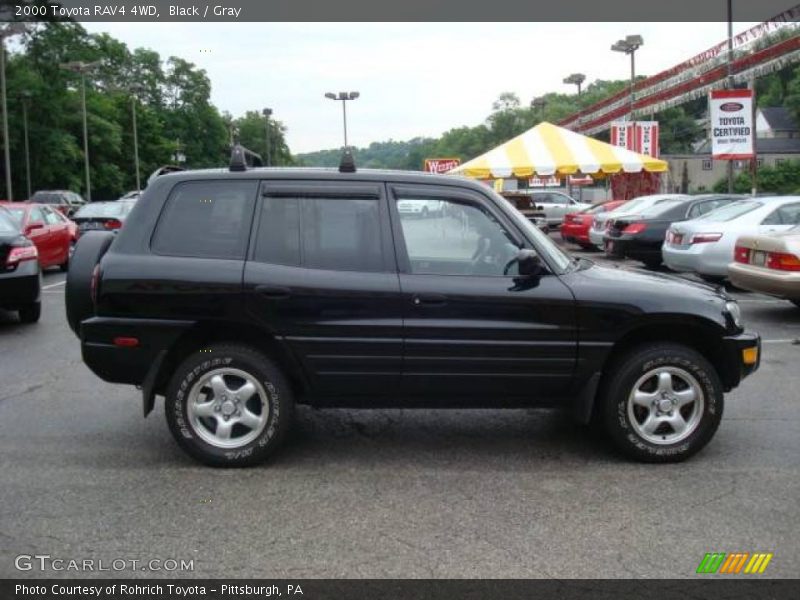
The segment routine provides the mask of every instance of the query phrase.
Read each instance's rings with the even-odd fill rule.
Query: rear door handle
[[[255,291],[262,296],[269,299],[277,300],[289,298],[291,294],[290,288],[279,286],[259,285],[255,287]]]
[[[412,303],[416,306],[442,306],[446,304],[447,300],[446,296],[438,294],[418,294],[413,296]]]

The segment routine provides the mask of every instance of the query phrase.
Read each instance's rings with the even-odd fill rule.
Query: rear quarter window
[[[243,260],[246,252],[258,182],[254,181],[197,181],[178,184],[172,191],[160,216],[151,241],[151,249],[154,253],[163,255]]]

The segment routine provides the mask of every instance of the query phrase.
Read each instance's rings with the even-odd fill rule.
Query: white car
[[[728,264],[734,261],[734,251],[736,242],[740,235],[771,234],[789,230],[800,223],[800,196],[762,197],[743,200],[729,204],[696,219],[675,223],[668,229],[662,251],[664,262],[670,269],[680,272],[694,272],[706,279],[718,282],[728,276]]]
[[[542,213],[550,227],[556,227],[562,223],[566,214],[580,211],[592,207],[591,203],[586,203],[580,202],[568,195],[560,192],[546,191],[535,191],[531,196],[537,213]]]
[[[398,211],[401,215],[412,215],[424,218],[434,215],[441,215],[444,206],[444,202],[439,200],[425,200],[408,199],[400,200],[397,204]]]
[[[641,196],[628,201],[623,204],[612,211],[597,213],[594,217],[589,232],[589,238],[591,243],[598,248],[603,248],[606,225],[609,219],[615,219],[630,216],[634,216],[647,209],[665,200],[689,198],[688,196],[679,194],[660,194],[654,195]]]

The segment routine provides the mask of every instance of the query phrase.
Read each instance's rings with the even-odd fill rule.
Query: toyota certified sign
[[[712,144],[712,155],[714,159],[727,160],[734,160],[751,159],[754,155],[753,101],[752,90],[715,90],[711,92],[710,99],[711,130]]]
[[[460,158],[429,158],[424,160],[424,171],[434,173],[445,173],[461,164]]]

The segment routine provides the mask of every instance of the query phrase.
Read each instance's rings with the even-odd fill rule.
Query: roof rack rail
[[[237,142],[232,147],[229,168],[230,171],[245,171],[249,167],[257,167],[264,166],[260,155],[246,148]]]
[[[342,154],[340,161],[339,168],[339,172],[344,173],[352,173],[356,172],[356,167],[354,159],[352,152],[349,148],[345,147]]]
[[[151,173],[146,183],[145,188],[156,178],[162,175],[174,172],[183,171],[187,169],[178,165],[165,165],[160,167]]]

